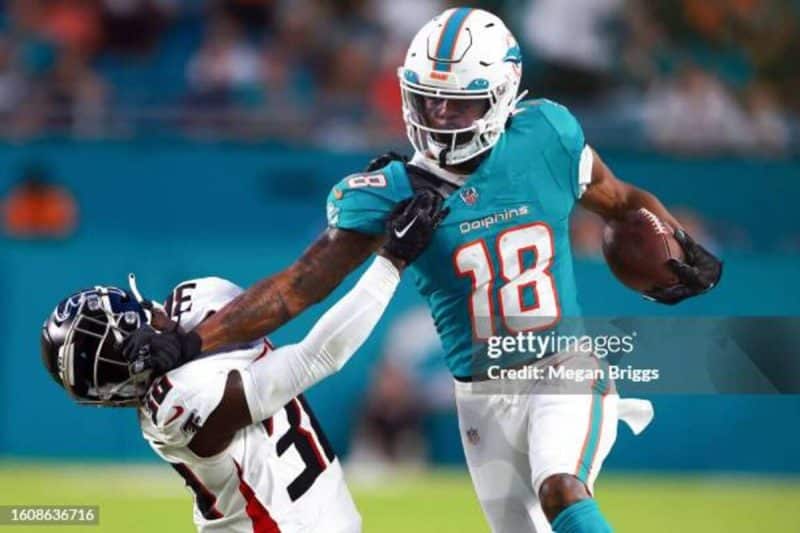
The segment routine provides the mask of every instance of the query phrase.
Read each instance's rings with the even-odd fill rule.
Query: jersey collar
[[[445,181],[457,187],[461,187],[472,175],[465,175],[452,172],[443,169],[425,157],[419,152],[416,151],[410,162],[412,164],[430,172]]]

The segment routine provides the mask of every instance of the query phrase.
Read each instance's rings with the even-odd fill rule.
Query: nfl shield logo
[[[466,205],[471,206],[475,204],[478,198],[478,192],[474,187],[470,187],[465,189],[460,192],[460,196]]]
[[[469,428],[466,433],[467,439],[470,444],[475,445],[479,444],[480,440],[480,436],[476,428]]]

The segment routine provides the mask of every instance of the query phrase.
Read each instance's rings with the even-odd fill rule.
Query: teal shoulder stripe
[[[459,33],[464,22],[472,10],[472,8],[466,8],[462,7],[456,9],[449,17],[443,29],[436,51],[436,59],[441,59],[452,60],[452,58]],[[439,71],[450,71],[451,65],[450,61],[435,61],[434,70]]]

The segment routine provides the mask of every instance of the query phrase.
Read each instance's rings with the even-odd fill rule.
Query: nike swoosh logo
[[[170,424],[181,416],[184,412],[184,408],[180,406],[174,406],[175,413],[165,422],[165,426]]]
[[[397,230],[397,228],[394,232],[396,237],[399,238],[403,238],[416,221],[418,217],[418,215],[417,215],[409,222],[407,226],[406,226],[401,230]]]

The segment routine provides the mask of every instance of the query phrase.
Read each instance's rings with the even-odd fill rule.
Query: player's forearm
[[[273,331],[310,306],[326,298],[350,272],[366,260],[382,241],[382,237],[377,237],[341,230],[328,230],[317,239],[294,264],[282,272],[258,282],[200,325],[194,330],[201,338],[203,351],[212,351],[230,345],[254,340]]]
[[[303,309],[298,303],[296,295],[293,302],[285,296],[290,285],[291,272],[283,272],[258,282],[203,322],[194,330],[201,338],[203,352],[213,351],[228,345],[252,341],[280,327]]]

